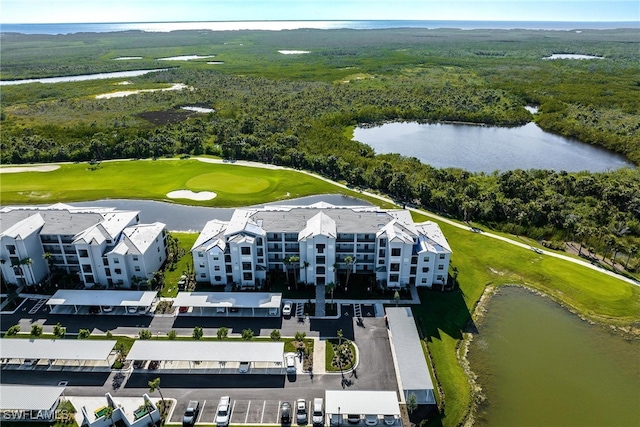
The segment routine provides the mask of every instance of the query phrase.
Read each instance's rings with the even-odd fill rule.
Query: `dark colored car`
[[[281,422],[283,425],[287,425],[291,424],[291,414],[292,410],[291,405],[289,402],[284,402],[281,404],[280,413],[280,418]]]
[[[198,401],[189,401],[189,403],[183,417],[183,426],[188,427],[193,426],[197,420],[200,408]]]

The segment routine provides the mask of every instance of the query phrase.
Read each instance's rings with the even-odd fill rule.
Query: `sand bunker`
[[[190,190],[178,190],[167,193],[167,197],[174,199],[182,198],[183,199],[197,200],[198,201],[210,200],[216,197],[217,195],[216,193],[208,191],[194,192]]]
[[[279,53],[287,55],[306,54],[310,53],[310,51],[294,50],[278,50]]]
[[[32,172],[48,172],[56,170],[61,167],[58,165],[43,165],[41,166],[32,166],[10,167],[6,167],[0,168],[0,174],[5,173],[9,173]]]
[[[186,61],[211,58],[215,57],[215,55],[208,55],[204,56],[198,55],[185,55],[183,56],[178,56],[161,58],[157,58],[157,60],[168,61]]]
[[[160,91],[168,91],[181,90],[187,88],[186,84],[178,83],[168,88],[154,89],[146,89],[126,91],[120,91],[111,93],[96,95],[95,99],[107,99],[121,97],[125,97],[131,95],[142,93],[146,93]]]

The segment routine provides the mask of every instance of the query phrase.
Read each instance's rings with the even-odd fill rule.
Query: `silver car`
[[[217,427],[225,427],[229,425],[229,422],[231,405],[230,396],[222,396],[219,402],[216,413],[216,417],[215,419]]]
[[[298,424],[301,425],[307,424],[308,420],[307,409],[307,404],[305,399],[298,399],[296,403],[296,419]]]

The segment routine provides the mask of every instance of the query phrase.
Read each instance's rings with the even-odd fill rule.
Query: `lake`
[[[597,172],[634,166],[621,155],[571,139],[545,132],[534,123],[530,123],[517,127],[496,127],[455,124],[422,124],[414,122],[395,122],[373,127],[357,127],[354,132],[354,139],[369,145],[379,154],[397,153],[410,157],[415,157],[424,163],[439,168],[455,167],[474,172],[490,173],[496,170],[501,171],[520,169],[541,169],[564,170],[569,172],[584,171]]]
[[[468,355],[472,370],[478,375],[477,380],[487,398],[477,413],[476,426],[580,426],[640,426],[640,341],[627,341],[598,326],[590,325],[552,301],[517,287],[504,287],[494,295],[470,347]]]
[[[154,72],[166,71],[168,69],[151,69],[147,70],[138,70],[90,74],[84,75],[66,76],[46,78],[14,80],[4,80],[0,81],[0,86],[7,85],[15,85],[33,83],[41,83],[45,84],[67,82],[72,82],[103,79],[135,77]]]

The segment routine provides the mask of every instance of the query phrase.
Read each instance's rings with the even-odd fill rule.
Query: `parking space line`
[[[280,410],[282,401],[279,400],[278,403],[276,414],[276,418],[275,423],[277,424],[279,420],[280,416]]]
[[[236,401],[234,399],[231,403],[231,406],[229,416],[229,424],[231,420],[232,419],[233,411],[236,405]],[[216,414],[217,416],[217,411]]]
[[[261,417],[260,424],[263,424],[264,415],[265,411],[266,403],[266,399],[263,404],[262,414]]]
[[[251,403],[251,400],[249,400],[249,401],[246,413],[245,420],[245,424],[247,424],[248,417]]]
[[[200,420],[204,412],[204,408],[206,404],[206,398],[203,402],[202,406],[199,413],[198,418],[196,421],[196,422],[200,422]]]

